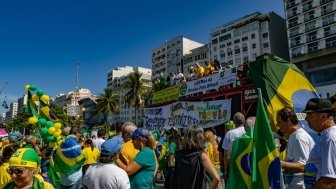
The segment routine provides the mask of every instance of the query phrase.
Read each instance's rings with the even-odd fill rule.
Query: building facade
[[[144,88],[148,90],[149,92],[152,87],[151,77],[152,75],[152,70],[147,68],[139,67],[134,67],[126,66],[124,67],[120,67],[113,69],[112,73],[108,71],[108,88],[113,88],[114,92],[119,94],[120,100],[120,112],[113,114],[109,115],[108,120],[110,124],[115,124],[119,122],[125,122],[129,121],[136,122],[137,126],[141,124],[143,120],[143,112],[142,105],[140,108],[136,113],[136,111],[134,107],[129,107],[125,101],[124,97],[127,93],[130,90],[126,89],[122,89],[122,85],[128,80],[128,75],[133,72],[137,71],[142,74],[141,78],[144,83]]]
[[[288,40],[290,56],[290,60],[298,66],[306,75],[322,98],[327,98],[335,93],[336,83],[335,85],[336,79],[336,0],[285,0],[284,2],[286,17]]]
[[[164,44],[157,48],[152,50],[152,81],[155,82],[157,78],[159,78],[161,73],[167,76],[171,73],[175,73],[180,72],[184,69],[183,62],[183,56],[190,53],[190,50],[204,45],[200,43],[186,38],[182,36],[178,36],[173,39],[166,41]]]
[[[256,12],[217,27],[211,30],[209,46],[210,52],[210,60],[212,61],[216,59],[220,62],[222,66],[236,66],[249,61],[254,61],[259,56],[266,53],[271,53],[287,60],[289,59],[288,54],[288,49],[285,20],[274,12],[270,12],[266,14],[263,14]]]
[[[14,118],[17,114],[18,110],[18,103],[16,102],[12,102],[14,103],[11,103],[9,107],[9,111],[5,113],[7,114],[6,115],[5,122],[12,122]]]

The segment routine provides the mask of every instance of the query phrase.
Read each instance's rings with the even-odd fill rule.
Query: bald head
[[[233,121],[236,127],[243,126],[244,126],[245,122],[245,116],[240,112],[238,112],[234,114]]]

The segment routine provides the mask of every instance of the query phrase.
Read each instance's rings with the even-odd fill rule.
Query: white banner
[[[200,78],[199,79],[180,84],[180,96],[185,96],[210,90],[218,90],[221,86],[228,85],[232,85],[233,88],[236,84],[236,79],[237,75],[236,72],[236,68],[226,70],[222,70],[218,73],[210,75],[206,77]]]
[[[166,126],[170,126],[180,128],[184,128],[192,126],[200,126],[206,128],[216,126],[222,124],[226,121],[230,119],[231,115],[231,99],[224,99],[226,100],[210,101],[195,102],[181,101],[177,102],[167,105],[159,107],[153,108],[144,108],[144,127],[150,130],[162,130]]]

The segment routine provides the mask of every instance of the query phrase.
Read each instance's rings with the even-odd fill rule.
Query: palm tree
[[[122,86],[122,89],[127,90],[129,90],[128,91],[125,96],[125,101],[126,103],[129,107],[132,106],[135,108],[135,122],[137,125],[137,113],[140,107],[143,103],[144,96],[147,91],[148,93],[148,91],[144,84],[144,80],[140,77],[142,77],[142,73],[140,73],[137,71],[133,72],[128,75],[128,80],[126,80]]]
[[[109,113],[115,113],[119,112],[119,94],[112,92],[114,91],[110,88],[105,88],[104,91],[104,93],[99,95],[97,100],[95,101],[97,102],[96,107],[96,114],[103,113],[104,118],[106,126],[105,129],[106,132],[108,132],[108,117]]]

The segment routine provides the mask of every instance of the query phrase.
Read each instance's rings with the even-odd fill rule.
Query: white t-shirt
[[[323,177],[336,178],[336,126],[333,126],[327,129],[326,129],[320,133],[320,141],[316,144],[311,153],[309,159],[309,163],[314,163],[318,170],[317,176],[317,180],[321,177]]]
[[[103,142],[104,144],[105,140],[103,138],[99,138],[97,139],[96,139],[92,141],[94,146],[95,147],[99,149],[100,152],[101,150],[101,146]]]
[[[311,151],[315,145],[315,143],[312,137],[302,128],[300,128],[291,134],[288,141],[285,161],[290,162],[297,162],[301,163],[305,165],[306,164],[309,157],[309,155]],[[296,174],[289,173],[285,171],[285,174],[286,182],[289,186],[289,188],[294,189],[302,189],[306,188],[304,186],[303,173],[294,173]]]
[[[246,133],[245,128],[242,126],[240,126],[236,128],[231,130],[226,133],[223,141],[222,147],[224,150],[228,150],[229,152],[229,158],[230,156],[231,151],[232,147],[232,144],[234,139],[240,137]]]
[[[83,185],[85,185],[90,189],[130,189],[130,183],[129,178],[127,174],[124,170],[113,164],[108,164],[98,163],[90,166],[87,170],[85,175],[83,179]]]

